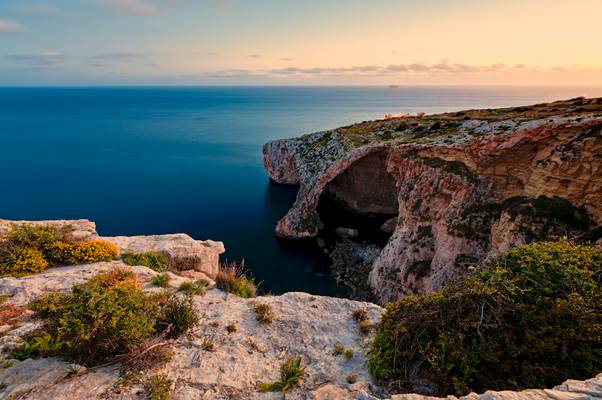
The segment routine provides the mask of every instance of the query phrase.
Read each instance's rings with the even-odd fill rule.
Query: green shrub
[[[110,261],[116,258],[119,253],[119,249],[114,244],[101,240],[91,240],[89,241],[69,243],[65,242],[56,242],[49,246],[50,257],[55,261],[59,263],[70,265],[87,264],[106,261]]]
[[[165,376],[161,375],[154,375],[149,378],[145,381],[144,386],[145,395],[148,400],[168,400],[172,397],[171,394],[171,387],[173,382]]]
[[[37,298],[30,303],[30,308],[44,320],[42,331],[34,334],[27,343],[34,347],[36,355],[46,356],[59,355],[83,365],[95,365],[115,356],[132,352],[154,336],[164,334],[174,338],[199,322],[191,303],[186,300],[177,299],[174,294],[146,295],[141,289],[130,270],[115,269],[108,272],[97,275],[86,283],[74,286],[71,293],[51,293]]]
[[[244,272],[244,261],[239,265],[233,263],[221,265],[218,274],[215,279],[217,288],[226,292],[231,293],[243,298],[251,298],[256,296],[256,287],[252,278],[247,278]]]
[[[49,266],[49,249],[54,243],[64,240],[64,237],[67,232],[67,228],[59,229],[48,225],[30,224],[13,224],[3,240],[0,243],[0,275],[5,276],[9,275],[18,276],[41,272]]]
[[[6,236],[6,240],[10,242],[17,247],[24,248],[31,248],[45,252],[53,243],[65,241],[65,235],[73,229],[68,226],[63,227],[59,229],[50,225],[23,223],[25,224],[13,224]]]
[[[297,358],[288,358],[281,364],[280,371],[280,381],[269,383],[262,383],[259,387],[260,391],[265,392],[281,391],[284,400],[287,391],[298,386],[306,374],[305,368],[303,367],[301,357]]]
[[[42,252],[34,248],[23,248],[14,246],[9,243],[0,244],[0,275],[5,276],[9,275],[16,276],[20,276],[44,271],[49,265]]]
[[[122,259],[126,264],[134,266],[145,266],[157,272],[164,272],[168,270],[169,265],[169,261],[168,257],[164,254],[159,252],[146,252],[144,253],[126,253],[122,255]]]
[[[194,307],[193,301],[191,297],[180,298],[176,296],[172,296],[161,306],[161,313],[158,318],[158,323],[161,329],[159,330],[167,332],[168,337],[176,338],[198,325],[199,319]]]
[[[179,291],[183,292],[187,295],[191,296],[196,295],[203,295],[205,292],[205,288],[209,283],[205,280],[201,279],[196,281],[185,281],[181,283],[178,289]]]
[[[160,274],[153,277],[152,282],[155,285],[164,288],[168,286],[170,281],[170,277],[169,275],[164,273],[165,274]]]
[[[602,296],[600,277],[602,266],[602,251],[566,241],[533,244],[514,249],[505,254],[478,275],[448,286],[438,293],[426,296],[412,296],[388,305],[378,328],[372,347],[369,370],[375,379],[382,384],[395,384],[401,390],[413,390],[412,382],[427,379],[437,385],[439,395],[452,394],[462,395],[470,391],[482,392],[488,390],[518,390],[531,387],[548,387],[556,385],[569,378],[580,379],[590,378],[602,370]]]

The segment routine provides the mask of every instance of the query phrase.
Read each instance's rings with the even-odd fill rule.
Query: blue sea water
[[[140,87],[102,88],[0,88],[0,219],[52,219],[87,218],[96,221],[100,234],[123,235],[185,232],[198,239],[224,240],[227,251],[224,258],[235,260],[243,258],[265,292],[305,291],[317,294],[344,295],[346,291],[330,276],[328,260],[313,243],[284,241],[274,237],[273,230],[276,222],[291,205],[296,194],[295,188],[269,184],[262,166],[261,147],[267,141],[381,117],[386,113],[423,112],[430,113],[474,108],[522,105],[582,95],[602,95],[602,88],[508,88],[404,87],[395,89],[372,87]]]

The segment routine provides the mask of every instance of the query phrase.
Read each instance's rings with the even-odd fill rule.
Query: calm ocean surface
[[[48,219],[87,218],[96,222],[100,233],[106,235],[125,235],[185,232],[198,239],[224,240],[227,251],[225,257],[230,260],[243,258],[263,290],[268,292],[305,291],[317,294],[344,295],[344,289],[336,284],[329,273],[328,260],[313,243],[280,241],[272,235],[275,224],[293,202],[296,192],[294,188],[270,185],[262,166],[261,149],[264,142],[380,117],[386,113],[451,111],[479,107],[515,106],[582,95],[602,95],[602,89],[568,88],[345,88],[273,88],[213,87],[209,88],[0,88],[0,174],[2,178],[0,200],[0,219]]]

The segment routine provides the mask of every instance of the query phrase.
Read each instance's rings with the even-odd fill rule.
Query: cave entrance
[[[397,189],[394,179],[386,168],[387,153],[383,151],[371,154],[356,161],[329,183],[321,196],[318,204],[317,211],[323,224],[319,236],[323,240],[330,245],[344,237],[361,243],[386,244],[391,235],[391,230],[387,232],[381,228],[385,223],[398,215]]]

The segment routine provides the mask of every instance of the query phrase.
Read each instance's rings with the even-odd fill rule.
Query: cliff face
[[[411,293],[426,293],[439,289],[445,282],[459,277],[478,260],[500,254],[512,246],[557,235],[566,235],[595,240],[600,236],[599,226],[602,221],[602,99],[578,99],[560,102],[498,110],[479,110],[404,119],[375,121],[266,144],[264,151],[264,162],[272,181],[284,183],[299,182],[300,188],[295,204],[276,227],[277,235],[289,238],[316,237],[323,227],[318,206],[321,196],[329,196],[345,207],[359,214],[389,213],[396,208],[396,220],[391,237],[373,263],[369,278],[370,285],[381,300],[386,301]]]
[[[279,365],[287,356],[301,357],[307,374],[300,387],[290,391],[285,398],[293,400],[356,400],[437,400],[433,397],[410,394],[391,395],[371,381],[366,366],[372,334],[361,332],[353,315],[356,310],[364,310],[370,325],[378,322],[384,309],[374,304],[299,293],[244,299],[219,291],[211,281],[205,294],[193,296],[193,304],[200,318],[200,325],[187,335],[169,341],[170,359],[146,366],[135,380],[122,375],[122,364],[109,364],[87,370],[56,357],[19,360],[12,359],[10,353],[22,344],[23,338],[41,327],[41,322],[27,307],[35,297],[52,292],[67,292],[74,285],[83,283],[95,275],[116,268],[126,268],[132,271],[144,292],[156,292],[163,290],[151,283],[158,273],[144,266],[129,266],[117,261],[50,268],[41,273],[18,278],[0,278],[0,294],[4,299],[0,340],[0,399],[60,400],[145,399],[143,382],[151,376],[162,375],[171,382],[169,389],[173,400],[201,399],[206,400],[247,399],[270,400],[282,398],[279,393],[263,393],[257,389],[260,382],[275,382],[279,377]],[[594,400],[602,397],[602,375],[586,381],[568,381],[552,389],[535,389],[518,392],[487,392],[481,395],[471,393],[460,400],[528,400],[533,399]],[[115,239],[115,243],[141,252],[156,251],[160,241],[163,249],[182,248],[179,234]],[[97,238],[94,224],[86,220],[39,222],[58,226],[69,225],[76,229],[71,233],[81,239]],[[268,304],[275,318],[271,324],[257,322],[255,307],[257,303]],[[191,271],[173,270],[169,274],[168,289],[176,290]],[[332,354],[336,345],[354,351],[350,356]],[[11,222],[1,221],[0,236]],[[458,400],[453,395],[446,400]]]

